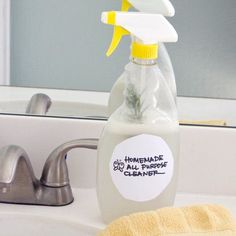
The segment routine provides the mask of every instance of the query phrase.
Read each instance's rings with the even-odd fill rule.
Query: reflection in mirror
[[[46,115],[46,114],[51,106],[52,102],[49,96],[45,94],[41,93],[35,93],[31,98],[27,106],[26,110],[26,114],[37,115]]]
[[[33,115],[39,115],[56,116],[71,117],[90,118],[103,119],[107,117],[107,93],[95,92],[84,91],[68,90],[46,89],[33,88],[13,87],[2,86],[0,89],[1,98],[0,96],[0,113],[15,114],[23,114],[27,113]]]
[[[109,97],[109,93],[103,92],[84,91],[74,90],[43,89],[35,88],[25,88],[0,86],[0,114],[24,114],[31,99],[35,94],[43,93],[50,97],[51,105],[47,112],[47,116],[62,117],[100,119],[105,120],[108,116],[108,110],[107,105]],[[177,99],[180,122],[185,124],[187,123],[204,125],[223,126],[227,125],[228,126],[236,127],[236,112],[231,108],[236,107],[236,100],[221,99],[201,98],[179,97]]]
[[[3,86],[10,83],[11,87],[0,87],[0,113],[24,114],[32,96],[38,93],[43,93],[50,97],[52,104],[47,112],[48,116],[85,117],[102,118],[107,115],[106,105],[111,88],[123,70],[124,66],[128,62],[130,41],[128,37],[121,44],[119,48],[111,58],[106,58],[105,53],[112,37],[112,29],[100,23],[100,15],[103,10],[120,9],[120,1],[104,0],[98,1],[58,0],[10,0],[2,0],[0,4],[1,11],[5,13],[1,16],[0,46],[5,49],[0,52],[0,81]],[[236,2],[231,0],[197,0],[171,0],[176,9],[176,16],[168,19],[175,27],[179,35],[179,43],[170,45],[166,45],[175,70],[177,87],[179,96],[178,101],[180,120],[185,121],[218,121],[213,124],[226,124],[230,126],[236,126],[235,104],[236,94],[235,66],[236,58],[236,30],[234,26],[236,22]],[[180,96],[195,97],[200,98],[188,98]],[[31,88],[16,88],[18,87],[33,87]],[[200,97],[209,97],[209,99],[204,99]],[[39,86],[43,89],[35,89]],[[222,98],[221,100],[213,98]]]

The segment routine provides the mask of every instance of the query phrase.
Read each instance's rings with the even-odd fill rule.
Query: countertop
[[[38,216],[42,217],[51,218],[65,222],[70,222],[82,225],[86,227],[91,232],[97,232],[102,229],[106,226],[101,219],[97,202],[96,193],[95,189],[73,189],[73,193],[75,199],[73,203],[67,206],[61,207],[55,207],[33,206],[18,205],[6,204],[0,204],[0,214],[16,215]],[[218,204],[222,205],[231,211],[235,218],[236,216],[236,196],[210,196],[198,194],[178,193],[175,202],[175,206],[183,206],[195,204]]]

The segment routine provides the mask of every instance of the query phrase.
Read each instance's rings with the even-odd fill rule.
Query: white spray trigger
[[[171,17],[174,16],[175,12],[175,10],[172,4],[169,0],[128,0],[129,3],[140,12],[151,13],[161,14],[165,16]]]
[[[115,26],[119,26],[127,32],[134,36],[144,44],[157,44],[161,42],[176,42],[178,39],[178,35],[174,28],[167,20],[163,15],[157,14],[152,14],[136,12],[103,12],[101,18],[102,22],[106,24],[110,24]]]

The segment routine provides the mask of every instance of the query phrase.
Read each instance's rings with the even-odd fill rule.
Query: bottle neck
[[[155,59],[140,59],[132,57],[131,61],[136,64],[139,65],[145,65],[143,66],[147,65],[145,66],[153,65],[157,64],[157,60]]]
[[[150,111],[155,110],[157,102],[155,96],[155,94],[158,88],[159,82],[155,72],[156,70],[156,64],[157,64],[156,60],[141,60],[136,58],[132,58],[130,63],[126,69],[127,74],[126,81],[126,86],[124,94],[124,106],[126,113],[130,118],[130,119],[142,122],[147,115]]]

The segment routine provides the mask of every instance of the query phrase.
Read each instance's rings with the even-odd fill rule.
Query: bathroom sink
[[[106,106],[108,98],[107,93],[87,91],[68,90],[38,89],[34,88],[0,87],[1,98],[0,99],[0,113],[25,114],[27,106],[29,102],[33,95],[41,93],[46,95],[50,98],[52,102],[51,106],[48,111],[47,115],[51,116],[74,117],[107,117],[107,110]]]
[[[9,236],[33,236],[54,236],[52,235],[61,236],[93,236],[97,235],[99,231],[105,227],[101,219],[97,203],[95,189],[73,189],[73,192],[75,200],[73,203],[63,207],[52,207],[42,206],[26,205],[8,204],[0,203],[0,227],[1,231],[0,235]]]
[[[8,236],[42,236],[40,235],[51,236],[55,235],[60,236],[96,236],[100,231],[106,227],[101,218],[97,202],[96,192],[95,188],[92,189],[73,189],[75,200],[73,203],[64,207],[53,207],[31,206],[20,205],[2,204],[0,202],[0,221],[1,235]],[[187,205],[210,203],[215,204],[219,204],[231,210],[232,214],[236,217],[236,197],[232,196],[222,196],[206,195],[194,194],[178,193],[176,199],[175,206],[179,207]]]
[[[94,235],[96,234],[95,230],[90,227],[86,227],[85,225],[82,225],[69,221],[53,218],[39,216],[20,214],[8,214],[0,213],[0,225],[1,231],[4,236],[31,236],[29,235],[39,236],[43,235],[46,236],[50,236],[54,235],[61,236],[67,235],[68,236],[76,236],[81,235],[85,236],[90,235]]]
[[[232,128],[186,126],[184,125],[180,127],[181,143],[180,154],[181,158],[179,176],[179,184],[178,191],[185,194],[178,195],[176,205],[178,206],[202,203],[216,203],[228,207],[236,217],[236,186],[234,183],[236,176],[235,168],[236,164],[235,151],[236,129]],[[64,207],[49,207],[0,204],[0,221],[1,235],[7,236],[16,235],[51,235],[57,233],[58,236],[63,235],[96,235],[105,226],[101,219],[97,204],[95,187],[96,187],[96,150],[80,150],[72,150],[68,155],[68,166],[73,193],[75,200],[72,204]],[[42,172],[43,165],[51,152],[61,144],[74,139],[87,138],[99,138],[102,130],[106,122],[102,120],[78,119],[65,118],[57,119],[50,117],[43,118],[35,116],[14,116],[5,114],[0,116],[0,139],[1,147],[11,144],[19,145],[25,149],[29,155],[37,178],[39,178]],[[62,95],[60,90],[57,94],[47,94],[61,105],[69,105],[74,103],[89,103],[97,105],[105,104],[105,96],[95,101],[90,100],[93,96],[81,92],[81,97]],[[19,93],[19,99],[11,98],[9,93],[8,101],[17,102],[23,97]],[[25,96],[22,101],[28,101]],[[16,107],[20,109],[23,103]],[[0,102],[1,105],[7,100]],[[204,196],[199,195],[201,192]],[[222,109],[218,109],[220,113]]]
[[[177,195],[176,206],[188,205],[206,203],[214,203],[222,205],[229,209],[236,217],[236,186],[233,182],[236,178],[235,165],[236,167],[235,150],[236,129],[229,128],[181,126],[181,159],[178,191],[182,193]],[[0,221],[1,235],[7,236],[18,235],[30,236],[33,235],[48,235],[54,233],[58,235],[79,235],[86,236],[95,235],[106,226],[102,221],[97,203],[95,187],[96,187],[96,150],[72,150],[69,154],[67,160],[73,194],[75,199],[73,203],[64,207],[49,207],[0,204]],[[87,119],[72,119],[66,118],[60,119],[23,116],[0,115],[0,136],[1,146],[12,144],[16,144],[24,148],[28,153],[35,171],[36,177],[40,177],[46,159],[53,149],[59,145],[74,139],[83,138],[99,138],[106,121],[91,120]],[[223,167],[227,164],[227,169]],[[201,197],[200,193],[205,195]]]

